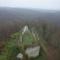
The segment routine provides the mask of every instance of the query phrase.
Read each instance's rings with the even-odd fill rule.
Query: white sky
[[[45,9],[49,9],[52,10],[50,9],[55,10],[60,10],[60,0],[0,0],[0,7],[15,7],[28,8],[32,8]]]

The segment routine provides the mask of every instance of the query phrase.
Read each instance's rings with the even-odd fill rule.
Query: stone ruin
[[[24,54],[26,54],[28,56],[28,58],[34,58],[36,57],[39,56],[39,52],[40,52],[40,45],[39,46],[38,39],[37,38],[35,43],[32,43],[32,44],[27,44],[25,45],[23,44],[23,39],[24,37],[22,37],[25,33],[31,33],[33,37],[33,38],[36,38],[36,35],[29,30],[28,26],[25,26],[22,31],[20,38],[18,42],[19,45],[22,45],[20,46],[23,52],[25,53],[23,54],[21,51],[17,56],[17,58],[22,59],[24,58]],[[35,41],[35,40],[32,40]],[[19,42],[20,41],[20,42]],[[19,44],[20,43],[20,44]]]

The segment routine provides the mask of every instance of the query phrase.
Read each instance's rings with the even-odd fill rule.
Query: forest
[[[15,33],[20,31],[23,26],[28,25],[30,29],[31,27],[33,30],[34,28],[35,32],[36,30],[40,38],[41,36],[43,39],[47,44],[47,52],[48,56],[47,54],[47,60],[60,60],[60,11],[56,11],[54,12],[47,10],[49,11],[45,10],[37,10],[39,11],[26,9],[12,8],[0,8],[0,54],[3,50],[4,52],[4,49],[6,42],[10,40],[9,38],[11,38],[11,35]]]

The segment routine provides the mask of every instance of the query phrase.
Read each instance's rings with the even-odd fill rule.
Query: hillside
[[[4,52],[3,51],[1,55],[0,53],[0,60],[17,60],[16,55],[17,57],[17,54],[21,52],[20,50],[22,49],[17,46],[17,41],[19,40],[17,40],[20,36],[20,32],[17,32],[13,34],[12,33],[11,38],[9,38],[5,45]],[[40,52],[39,56],[34,59],[30,59],[33,60],[46,60],[46,56],[43,56],[42,53],[44,51],[40,50]],[[29,36],[28,40],[28,42],[27,41],[24,41],[26,45],[27,44],[29,42],[31,42],[29,41],[33,38],[31,37],[30,36],[31,35],[26,35],[28,38]]]
[[[15,32],[19,32],[23,26],[27,25],[34,30],[36,30],[39,36],[40,37],[44,39],[41,41],[45,41],[48,45],[47,44],[48,48],[47,46],[48,54],[48,60],[50,59],[51,60],[60,60],[60,11],[56,11],[52,10],[54,11],[50,10],[36,10],[30,9],[16,8],[1,8],[0,6],[0,50],[5,51],[3,50],[7,41],[9,41],[9,43],[8,44],[10,44],[10,42],[11,42],[11,46],[12,45],[14,45],[13,41],[11,41],[11,40],[14,39],[12,40],[16,39],[14,38],[11,39],[11,36],[9,36],[15,33]],[[6,45],[8,46],[10,45],[8,45]],[[33,27],[35,28],[32,28]]]

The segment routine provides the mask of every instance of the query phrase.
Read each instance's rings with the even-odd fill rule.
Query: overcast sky
[[[60,0],[0,0],[0,7],[14,7],[27,8],[31,8],[44,9],[56,10],[60,10]]]

